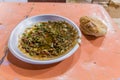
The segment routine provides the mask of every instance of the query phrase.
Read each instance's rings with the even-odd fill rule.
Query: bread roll
[[[96,36],[94,37],[104,36],[107,32],[107,28],[105,24],[101,21],[99,19],[86,16],[82,17],[80,19],[80,28],[83,33],[87,35]]]

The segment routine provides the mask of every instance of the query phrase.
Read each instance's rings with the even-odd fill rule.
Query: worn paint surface
[[[79,26],[79,19],[80,17],[85,15],[97,17],[101,19],[107,25],[108,29],[107,35],[105,37],[101,37],[96,39],[91,39],[83,35],[82,38],[82,43],[80,48],[76,51],[74,55],[73,55],[69,58],[59,63],[48,65],[33,65],[25,63],[17,59],[9,52],[9,53],[4,61],[0,67],[0,80],[119,80],[120,78],[120,48],[120,29],[114,24],[109,16],[106,12],[102,7],[98,5],[84,4],[75,4],[55,3],[0,3],[0,54],[0,59],[4,53],[4,48],[8,38],[11,32],[19,22],[28,17],[36,15],[45,14],[56,14],[64,16],[72,20]]]

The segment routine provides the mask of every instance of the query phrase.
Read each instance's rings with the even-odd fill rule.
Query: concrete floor
[[[93,0],[93,4],[96,3],[100,4],[100,5],[104,6],[104,7],[109,14],[113,19],[113,20],[119,27],[120,29],[120,0],[110,0],[112,1],[106,0]],[[67,3],[91,3],[92,0],[66,0]],[[109,3],[109,4],[108,5],[108,3]]]

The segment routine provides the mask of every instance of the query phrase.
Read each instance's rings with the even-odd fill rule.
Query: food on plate
[[[102,36],[104,36],[107,32],[107,26],[100,20],[96,18],[85,16],[84,16],[80,18],[80,28],[82,32],[86,35],[89,35],[97,37]]]
[[[33,59],[42,60],[47,60],[59,57],[65,54],[74,47],[77,42],[78,37],[78,33],[76,29],[72,26],[66,22],[64,21],[50,21],[46,22],[40,22],[33,25],[32,26],[32,27],[26,29],[22,35],[21,36],[19,40],[18,49],[19,47],[20,51],[28,57]]]

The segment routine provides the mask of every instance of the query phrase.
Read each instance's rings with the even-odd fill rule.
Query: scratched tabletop
[[[7,40],[8,42],[9,38],[11,32],[19,22],[31,16],[33,16],[43,14],[55,14],[67,17],[68,18],[75,22],[78,26],[80,25],[79,20],[81,16],[86,16],[84,15],[96,17],[100,19],[106,24],[108,28],[107,33],[104,37],[100,37],[95,39],[82,35],[82,41],[81,45],[77,51],[72,56],[65,60],[61,62],[55,64],[45,65],[34,65],[26,63],[21,61],[16,58],[9,52],[0,66],[0,80],[120,80],[120,28],[115,24],[114,23],[108,14],[102,6],[95,4],[76,4],[56,3],[0,3],[0,60],[4,55],[5,51],[4,50],[7,45]]]

